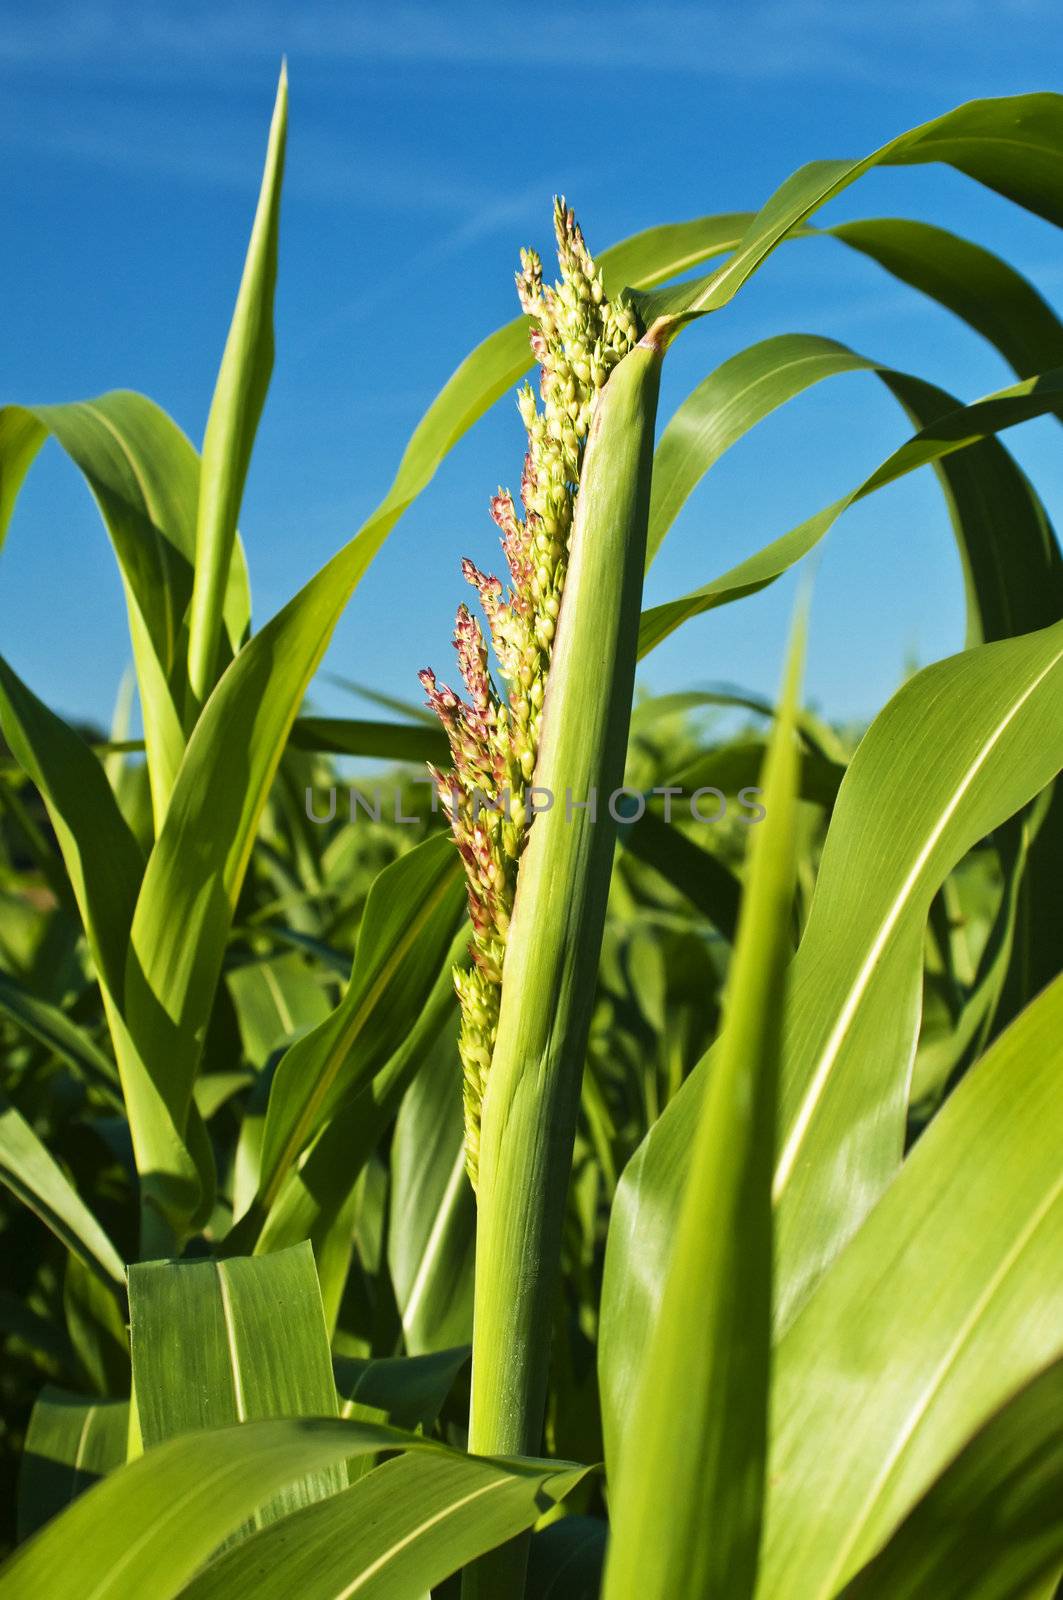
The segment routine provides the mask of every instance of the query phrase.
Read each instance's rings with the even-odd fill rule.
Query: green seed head
[[[524,803],[524,785],[533,781],[540,737],[541,713],[567,566],[567,554],[583,454],[596,399],[612,370],[640,336],[634,310],[623,297],[611,303],[571,208],[559,197],[553,209],[560,278],[552,288],[544,284],[542,260],[535,250],[522,250],[516,281],[520,305],[531,320],[530,345],[540,369],[538,402],[531,384],[521,385],[516,398],[528,442],[521,488],[522,519],[511,495],[501,488],[490,503],[509,573],[508,589],[466,561],[462,569],[480,597],[500,678],[509,688],[508,702],[500,697],[490,674],[488,640],[465,606],[459,611],[455,642],[468,701],[461,699],[426,670],[420,678],[448,735],[454,764],[450,775],[434,774],[438,787],[454,795],[444,806],[467,872],[473,965],[453,975],[462,1013],[459,1048],[463,1066],[467,1169],[475,1189],[478,1171],[480,1111],[497,1028],[506,943],[521,854],[533,819]],[[508,817],[475,804],[476,791],[492,799],[508,784],[511,797]]]

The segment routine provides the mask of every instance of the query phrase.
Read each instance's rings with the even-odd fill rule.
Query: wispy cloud
[[[422,284],[427,273],[467,251],[484,239],[510,231],[533,220],[540,222],[551,192],[547,180],[542,180],[511,196],[501,197],[473,209],[464,206],[465,216],[456,226],[439,234],[404,261],[401,270],[378,281],[374,287],[347,301],[315,324],[313,330],[290,353],[296,361],[311,357],[326,339],[353,323],[363,323],[383,309],[399,302]]]
[[[141,175],[206,189],[254,196],[260,179],[264,128],[268,119],[269,95],[257,94],[255,103],[176,96],[158,106],[121,98],[112,103],[80,84],[62,92],[17,87],[0,97],[0,149],[134,176]],[[371,206],[376,213],[414,212],[448,217],[465,212],[477,216],[496,203],[494,191],[470,185],[469,175],[456,173],[445,151],[420,151],[414,164],[387,148],[367,148],[363,130],[355,123],[345,138],[302,121],[290,132],[286,191],[299,199]]]
[[[448,156],[447,126],[466,98],[485,104],[512,86],[513,123],[499,137],[518,137],[522,119],[534,122],[537,91],[548,74],[554,94],[570,73],[581,93],[623,93],[624,79],[656,75],[758,86],[921,88],[949,97],[948,75],[956,79],[956,95],[1008,91],[1008,60],[1027,63],[1059,29],[1054,0],[920,0],[919,7],[882,0],[724,0],[655,4],[632,0],[607,9],[548,0],[537,8],[405,0],[386,8],[339,0],[189,0],[179,6],[148,0],[134,8],[114,0],[39,0],[37,5],[0,14],[0,146],[86,165],[246,193],[257,181],[264,88],[285,51],[317,117],[302,115],[293,143],[289,191],[309,199],[485,218],[499,202],[492,192],[470,192],[469,173],[455,173]],[[395,132],[401,133],[407,100],[427,101],[439,122],[438,148],[419,150],[414,164],[388,148],[363,148],[364,120],[354,90],[363,95],[393,97]],[[336,138],[337,117],[349,119],[349,137]],[[1017,66],[1009,87],[1027,87]]]
[[[148,3],[133,8],[113,0],[51,0],[0,21],[0,64],[38,71],[82,66],[122,76],[185,72],[195,63],[207,74],[225,74],[286,51],[306,64],[325,68],[354,60],[369,63],[508,69],[525,65],[532,73],[573,71],[588,76],[636,70],[748,80],[806,77],[880,81],[884,72],[883,42],[900,49],[899,65],[917,71],[924,40],[946,36],[957,62],[979,36],[984,49],[991,27],[998,59],[1005,57],[1018,34],[1029,44],[1039,31],[1053,28],[1055,0],[923,0],[917,7],[863,0],[719,0],[714,4],[631,4],[602,8],[551,3],[534,8],[498,5],[402,3],[382,8],[323,0],[190,0],[179,7]]]

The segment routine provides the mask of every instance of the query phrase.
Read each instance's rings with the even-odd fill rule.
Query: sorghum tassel
[[[521,483],[522,520],[510,491],[501,489],[490,501],[508,571],[508,587],[465,560],[462,573],[478,593],[506,697],[492,683],[484,633],[465,605],[459,609],[454,641],[468,700],[463,700],[426,669],[418,675],[448,735],[454,768],[447,776],[431,769],[466,869],[472,936],[472,969],[454,972],[461,1007],[460,1051],[463,1064],[467,1170],[475,1189],[478,1179],[480,1112],[496,1035],[507,932],[515,894],[517,867],[532,818],[526,794],[534,776],[546,682],[567,567],[568,549],[583,453],[597,394],[618,361],[634,346],[638,333],[634,311],[621,300],[611,304],[572,212],[562,199],[555,202],[554,220],[561,277],[553,288],[543,285],[541,260],[535,251],[522,251],[517,287],[522,307],[532,320],[530,344],[540,366],[541,411],[530,384],[521,388],[517,403],[529,437]]]

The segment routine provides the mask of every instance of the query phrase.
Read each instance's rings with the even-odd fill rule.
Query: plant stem
[[[482,1454],[536,1454],[540,1451],[549,1362],[552,1310],[582,1073],[595,987],[616,831],[608,800],[622,783],[634,679],[662,346],[648,337],[617,365],[596,406],[581,475],[568,570],[545,701],[535,787],[553,793],[553,806],[535,817],[523,857],[507,948],[499,1025],[484,1102],[481,1134],[470,1450]],[[466,1573],[467,1597],[520,1596],[527,1541],[492,1553]]]

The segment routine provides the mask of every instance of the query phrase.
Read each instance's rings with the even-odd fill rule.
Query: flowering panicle
[[[611,303],[572,212],[561,198],[553,210],[561,281],[544,286],[541,259],[533,250],[522,251],[516,281],[521,305],[531,320],[530,343],[540,367],[540,407],[529,383],[518,392],[518,406],[529,438],[521,479],[521,516],[509,490],[500,489],[490,501],[490,513],[500,531],[509,585],[464,560],[461,571],[478,594],[505,697],[492,682],[485,634],[466,606],[459,607],[454,640],[467,699],[462,699],[426,669],[418,676],[448,736],[453,766],[448,775],[431,768],[466,871],[472,932],[470,969],[454,971],[461,1008],[460,1054],[463,1062],[467,1168],[474,1187],[477,1183],[480,1111],[497,1028],[506,939],[515,892],[518,863],[532,819],[526,801],[537,758],[545,688],[567,567],[568,548],[582,457],[597,392],[639,336],[634,310],[620,297]]]

